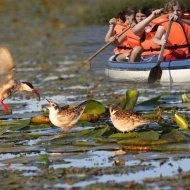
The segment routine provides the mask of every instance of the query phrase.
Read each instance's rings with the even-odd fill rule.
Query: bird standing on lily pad
[[[63,131],[68,132],[78,121],[80,117],[84,111],[86,106],[84,103],[79,105],[75,107],[70,109],[62,110],[57,103],[53,102],[54,101],[46,100],[50,103],[49,104],[45,106],[48,110],[49,108],[49,118],[52,124],[63,129]]]
[[[144,124],[148,124],[149,122],[149,120],[143,118],[137,115],[130,111],[123,110],[116,105],[112,104],[114,105],[109,106],[110,116],[110,118],[115,128],[124,133],[125,132],[129,132]]]
[[[9,97],[14,93],[17,91],[29,91],[36,95],[37,96],[37,100],[40,100],[40,95],[36,89],[35,90],[33,86],[31,83],[27,82],[22,82],[13,79],[14,65],[12,57],[8,49],[4,47],[0,47],[0,103],[3,107],[3,109],[5,112],[9,112],[9,108],[8,107],[4,102],[5,99]]]

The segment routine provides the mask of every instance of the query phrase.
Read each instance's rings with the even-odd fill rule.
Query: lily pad
[[[106,110],[103,104],[95,100],[88,100],[85,102],[87,106],[86,107],[84,111],[84,113],[96,115],[97,114],[101,114],[106,112]]]

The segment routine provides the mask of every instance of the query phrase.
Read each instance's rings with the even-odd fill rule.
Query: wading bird
[[[45,106],[48,110],[49,108],[49,118],[52,124],[58,127],[60,127],[66,132],[68,132],[73,126],[73,125],[77,123],[80,117],[84,111],[86,106],[85,104],[82,104],[70,109],[62,110],[61,109],[58,104],[49,100],[46,100],[50,103],[49,104]]]
[[[124,133],[125,132],[129,132],[135,129],[141,125],[150,123],[149,122],[149,120],[143,118],[129,111],[123,110],[116,105],[112,104],[114,105],[109,106],[110,116],[110,118],[115,128]]]
[[[9,108],[8,107],[4,102],[5,99],[9,97],[14,93],[17,91],[29,91],[36,95],[37,95],[37,99],[40,100],[40,95],[36,89],[35,90],[33,86],[31,83],[27,82],[21,82],[17,80],[13,79],[14,65],[12,57],[8,49],[4,47],[0,47],[0,103],[2,106],[5,112],[9,112]]]

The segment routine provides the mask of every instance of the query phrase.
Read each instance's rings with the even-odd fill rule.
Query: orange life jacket
[[[149,32],[144,32],[143,36],[141,38],[141,46],[143,47],[144,51],[141,55],[143,56],[146,55],[150,55],[159,54],[160,50],[160,45],[154,43],[153,40],[152,40],[156,32],[157,31],[152,32],[153,31]],[[144,36],[144,41],[143,39]]]
[[[133,29],[131,27],[127,32],[127,41],[130,47],[133,48],[137,46],[140,46],[140,38],[133,33]]]
[[[127,40],[127,35],[126,37],[123,41],[123,42],[120,43],[119,46],[114,49],[114,53],[129,53],[133,50],[132,49],[128,43]],[[127,26],[128,28],[127,24],[122,24],[124,25],[116,25],[114,29],[115,33],[115,35],[117,35],[121,33]]]
[[[170,31],[168,38],[168,40],[167,40],[170,45],[171,43],[171,46],[176,47],[176,49],[180,48],[180,50],[182,50],[187,54],[189,53],[189,49],[188,47],[189,45],[188,32],[190,28],[187,24],[182,24],[182,25],[177,22],[173,22],[172,25],[172,29]],[[164,28],[165,32],[167,30],[168,22],[165,22],[161,24]],[[168,51],[164,51],[164,56],[168,54]],[[184,47],[185,46],[187,47]]]
[[[164,52],[164,56],[168,54],[174,49],[177,48],[175,49],[179,48],[184,51],[188,54],[188,47],[184,47],[184,46],[188,46],[188,42],[190,41],[190,26],[186,25],[188,24],[183,24],[182,26],[178,23],[177,22],[173,22],[167,42],[168,42]],[[156,28],[160,25],[162,25],[164,27],[165,31],[167,30],[168,22],[168,14],[165,14],[152,20],[152,25],[150,30],[151,32],[145,34],[145,41],[141,43],[142,47],[146,50],[148,46],[152,48],[150,49],[156,49],[160,46],[152,42],[151,37],[152,35],[152,39],[155,33],[154,31],[158,29]],[[157,53],[153,51],[151,52],[146,52],[146,51],[141,54],[143,55],[149,55]],[[186,15],[186,19],[187,18],[187,13],[186,13],[181,16]],[[190,14],[188,14],[189,17],[190,15]],[[152,47],[150,46],[153,45]],[[186,32],[186,36],[185,34]]]

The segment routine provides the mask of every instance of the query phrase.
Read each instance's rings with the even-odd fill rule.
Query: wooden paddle
[[[103,47],[102,47],[98,50],[92,55],[87,59],[83,61],[83,64],[88,64],[88,71],[90,68],[90,61],[101,52],[107,47],[111,44],[113,43],[111,42],[106,43]],[[132,27],[129,25],[129,27],[125,28],[122,32],[117,35],[116,37],[119,37],[123,34]]]
[[[148,77],[148,84],[152,84],[156,81],[161,79],[162,74],[162,70],[160,66],[162,59],[164,51],[166,44],[166,43],[163,45],[162,45],[158,58],[158,60],[156,66],[151,69]],[[171,28],[173,21],[171,20],[173,19],[169,20],[168,26],[166,32],[165,39],[167,42],[168,38]]]

